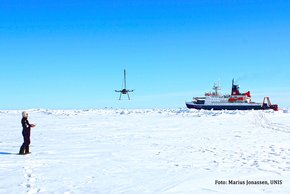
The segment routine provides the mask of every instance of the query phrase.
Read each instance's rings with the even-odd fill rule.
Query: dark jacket
[[[23,129],[22,133],[25,134],[29,134],[30,135],[31,126],[28,120],[26,120],[28,119],[23,117],[21,121],[21,122]]]

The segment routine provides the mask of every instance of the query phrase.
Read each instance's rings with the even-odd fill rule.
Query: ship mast
[[[215,82],[213,87],[214,93],[213,95],[216,96],[220,96],[219,92],[221,89],[219,82]]]

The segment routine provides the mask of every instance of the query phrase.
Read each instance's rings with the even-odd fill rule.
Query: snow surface
[[[124,193],[129,194],[152,193],[160,194],[217,193],[290,193],[290,112],[288,108],[278,112],[268,111],[203,111],[180,109],[153,109],[143,110],[108,109],[86,110],[29,110],[29,121],[38,125],[32,129],[31,155],[21,156],[17,154],[22,143],[21,126],[21,111],[0,111],[0,118],[2,122],[0,129],[0,193],[94,193],[109,194]],[[221,185],[215,184],[215,180],[273,180],[282,180],[282,185]]]

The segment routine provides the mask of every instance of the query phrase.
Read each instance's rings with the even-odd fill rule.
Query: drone
[[[126,95],[128,96],[128,100],[130,100],[130,98],[129,93],[135,91],[133,90],[128,90],[126,87],[126,71],[124,68],[124,77],[122,87],[124,89],[118,90],[116,90],[114,91],[120,93],[119,100],[123,99],[122,98],[122,95]]]

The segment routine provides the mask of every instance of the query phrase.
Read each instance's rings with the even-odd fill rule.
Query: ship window
[[[204,104],[205,101],[203,100],[197,100],[196,104]]]

